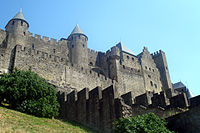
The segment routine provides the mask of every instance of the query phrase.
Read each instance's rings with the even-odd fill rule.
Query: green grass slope
[[[24,133],[29,132],[33,133],[37,132],[42,133],[93,133],[95,132],[91,130],[82,126],[68,122],[64,122],[60,120],[54,119],[40,118],[25,114],[15,111],[0,107],[0,133]]]

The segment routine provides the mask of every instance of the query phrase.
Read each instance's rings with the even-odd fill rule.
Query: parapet
[[[51,38],[44,36],[36,34],[30,33],[29,32],[29,36],[38,40],[41,40],[47,43],[57,45],[62,44],[62,42],[68,43],[67,42],[67,40],[66,39],[62,39],[58,41],[57,39]]]
[[[162,50],[158,50],[160,51],[157,51],[151,54],[153,58],[160,56],[163,54],[165,54]]]
[[[193,108],[199,105],[200,105],[200,95],[197,96],[189,99],[190,103],[190,108]]]
[[[188,106],[188,101],[186,96],[185,93],[182,93],[172,97],[170,99],[168,98],[167,97],[165,92],[163,91],[159,93],[161,94],[151,92],[147,92],[141,95],[135,97],[134,98],[132,93],[135,93],[133,92],[129,92],[121,96],[126,104],[130,106],[136,106],[140,105],[144,106],[148,108],[149,107],[153,107],[170,108],[187,108]]]

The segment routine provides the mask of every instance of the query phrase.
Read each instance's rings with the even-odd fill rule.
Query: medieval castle
[[[87,45],[88,37],[83,32],[77,24],[73,30],[67,38],[62,38],[58,41],[51,38],[35,34],[34,35],[28,31],[29,24],[24,17],[21,11],[5,25],[5,31],[0,29],[0,73],[11,72],[15,68],[23,70],[30,70],[38,74],[52,84],[56,86],[59,92],[58,97],[61,104],[60,115],[64,118],[74,120],[86,125],[109,132],[112,126],[112,122],[120,117],[139,114],[146,112],[150,110],[156,112],[159,116],[170,116],[166,110],[172,111],[172,108],[176,110],[175,112],[181,112],[177,108],[183,108],[188,107],[188,99],[184,93],[175,92],[171,82],[165,53],[161,50],[151,54],[145,46],[143,50],[140,54],[136,55],[132,52],[121,42],[117,44],[109,50],[105,52],[97,52],[88,48]]]

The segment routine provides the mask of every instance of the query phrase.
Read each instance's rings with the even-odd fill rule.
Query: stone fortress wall
[[[64,119],[75,121],[84,125],[103,132],[111,132],[113,122],[117,120],[122,117],[126,117],[138,115],[146,113],[153,112],[157,115],[163,118],[166,118],[175,114],[183,112],[189,106],[187,98],[185,94],[179,94],[175,96],[170,98],[170,99],[166,97],[166,93],[163,91],[159,93],[153,94],[153,92],[148,92],[143,94],[136,97],[133,96],[133,92],[129,92],[121,96],[120,97],[117,90],[114,86],[110,86],[102,90],[102,87],[97,87],[91,90],[85,88],[80,91],[75,91],[75,90],[68,94],[64,92],[57,92],[58,99],[61,104],[60,113],[60,117]]]
[[[58,91],[58,99],[61,104],[60,113],[62,118],[76,121],[88,126],[104,131],[109,132],[112,127],[112,122],[120,118],[149,112],[153,112],[162,117],[167,117],[178,112],[182,112],[189,106],[187,98],[184,93],[175,93],[172,87],[165,53],[161,50],[151,54],[145,46],[143,50],[140,54],[136,55],[126,48],[122,42],[119,43],[106,52],[99,52],[92,50],[87,47],[87,43],[88,37],[83,33],[78,25],[74,29],[67,39],[63,37],[59,40],[35,34],[34,35],[28,31],[29,25],[20,11],[14,18],[9,21],[5,28],[5,31],[0,29],[0,74],[8,72],[12,72],[15,68],[22,70],[31,70],[47,80],[50,83],[57,87]]]
[[[101,52],[97,52],[89,49],[85,46],[87,51],[87,55],[88,59],[86,63],[84,60],[81,64],[73,63],[72,60],[71,49],[72,46],[70,40],[62,39],[58,41],[52,38],[50,39],[47,37],[35,34],[35,35],[29,32],[25,35],[21,34],[6,33],[5,31],[1,30],[1,49],[5,55],[0,61],[2,70],[12,71],[15,68],[26,70],[30,69],[51,82],[57,86],[62,86],[63,89],[67,84],[71,88],[76,88],[78,89],[82,87],[95,88],[93,87],[100,86],[105,88],[113,84],[117,86],[120,94],[122,94],[132,90],[135,91],[135,96],[139,95],[145,92],[147,85],[149,88],[153,88],[156,86],[150,84],[152,81],[146,81],[149,83],[144,83],[147,78],[154,78],[158,85],[156,87],[157,88],[161,88],[160,80],[158,71],[156,71],[151,75],[145,76],[146,72],[140,63],[138,57],[125,52],[119,50],[119,48],[115,46],[105,53]],[[153,59],[148,62],[148,58],[146,63],[149,67],[153,63]],[[74,37],[75,42],[80,39],[84,38]],[[144,63],[145,58],[141,62]],[[155,91],[159,93],[159,89]],[[158,70],[155,68],[151,70]]]

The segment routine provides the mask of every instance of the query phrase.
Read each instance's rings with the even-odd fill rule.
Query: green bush
[[[0,79],[0,103],[5,103],[7,104],[9,108],[17,110],[25,113],[34,115],[40,117],[47,117],[49,118],[57,116],[58,114],[59,105],[57,99],[56,93],[56,89],[52,85],[48,84],[46,80],[38,76],[37,74],[30,71],[23,71],[15,70],[11,73],[7,74],[3,74]]]
[[[148,113],[150,114],[146,114],[135,116],[136,117],[126,118],[122,118],[118,121],[114,123],[114,132],[117,133],[174,133],[170,131],[165,127],[166,123],[165,121],[159,118],[159,117],[152,113]]]

